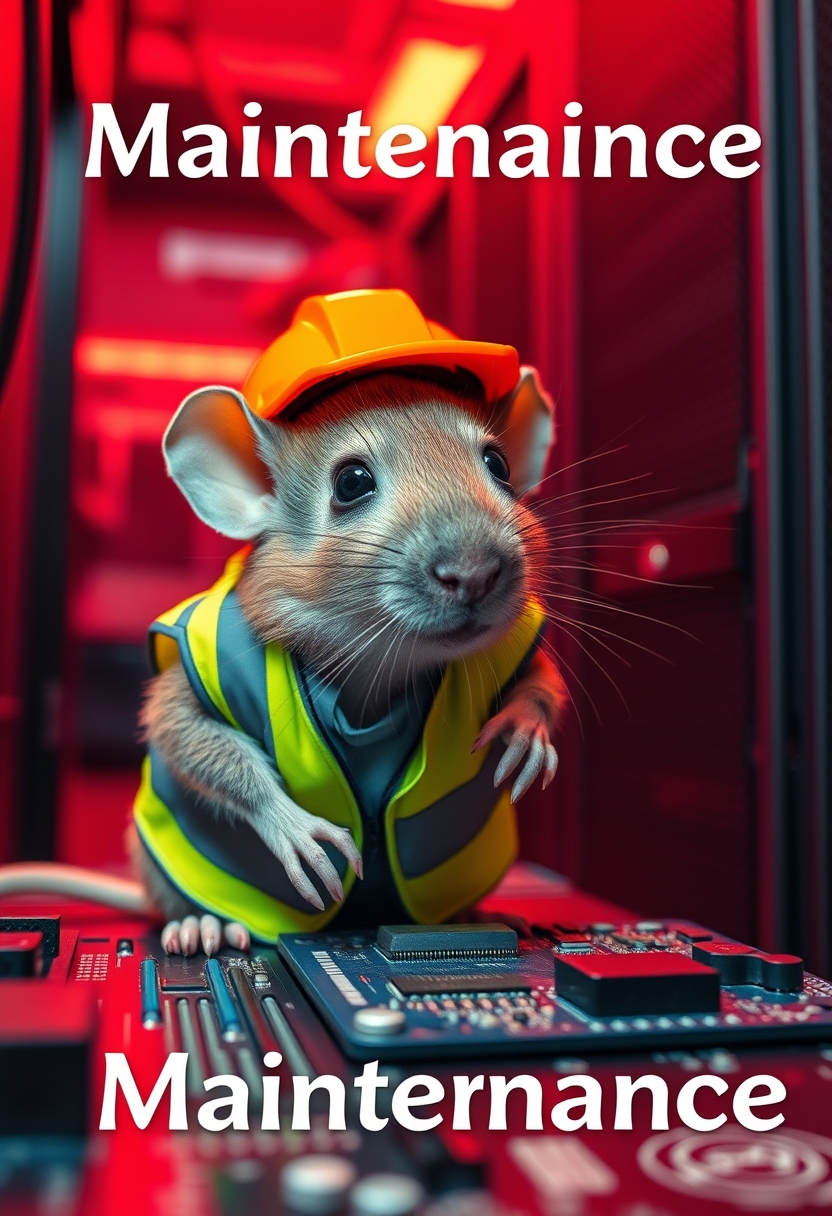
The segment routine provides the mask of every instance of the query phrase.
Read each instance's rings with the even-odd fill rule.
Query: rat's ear
[[[535,489],[542,479],[548,453],[554,441],[554,404],[551,397],[542,387],[536,369],[524,365],[520,370],[520,377],[516,388],[497,404],[494,425],[506,450],[511,471],[511,482],[518,494],[525,494]]]
[[[266,524],[270,499],[273,487],[266,467],[258,452],[258,433],[267,425],[251,411],[241,394],[229,388],[214,385],[194,392],[184,399],[167,428],[162,445],[168,471],[200,519],[222,534],[239,540],[252,540],[262,532]]]

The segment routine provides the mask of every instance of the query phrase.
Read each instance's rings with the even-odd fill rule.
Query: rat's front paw
[[[224,943],[243,951],[248,951],[250,944],[250,936],[246,927],[237,922],[229,922],[223,925],[217,916],[207,914],[199,918],[195,916],[187,916],[181,921],[169,921],[161,933],[161,944],[166,953],[173,954],[194,955],[200,947],[208,957],[214,955]]]
[[[362,859],[349,830],[308,813],[288,799],[276,809],[275,817],[266,823],[253,825],[284,868],[291,883],[307,902],[320,911],[324,909],[323,900],[301,865],[303,861],[315,873],[336,903],[342,902],[344,897],[341,880],[332,862],[318,841],[330,842],[343,854],[359,878],[363,878]]]
[[[542,788],[546,789],[554,777],[559,759],[549,736],[549,726],[537,702],[531,697],[523,697],[511,703],[488,721],[471,749],[479,750],[501,736],[508,745],[495,771],[494,778],[495,787],[514,771],[524,756],[525,761],[512,786],[511,799],[514,804],[525,794],[536,778],[543,772]]]

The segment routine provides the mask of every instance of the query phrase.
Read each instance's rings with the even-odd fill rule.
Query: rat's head
[[[362,657],[362,664],[419,670],[483,649],[509,630],[530,597],[533,566],[543,544],[542,530],[520,498],[539,482],[552,433],[551,405],[531,369],[525,369],[515,390],[490,408],[473,377],[440,379],[432,371],[378,372],[336,384],[289,421],[262,419],[235,392],[223,388],[202,389],[184,401],[164,438],[169,471],[199,516],[218,531],[256,545],[239,590],[244,610],[262,637],[279,640],[324,667]]]

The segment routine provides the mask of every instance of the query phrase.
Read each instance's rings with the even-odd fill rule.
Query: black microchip
[[[492,972],[487,974],[477,975],[444,975],[420,976],[409,974],[391,975],[391,981],[403,996],[466,995],[489,993],[531,992],[531,983],[520,974],[511,972]]]
[[[42,951],[42,934],[38,932],[0,933],[0,978],[32,976],[38,972]]]
[[[396,926],[380,925],[377,935],[377,946],[389,959],[404,960],[516,956],[518,951],[518,939],[515,931],[502,924],[481,924],[477,925]]]
[[[27,933],[36,932],[42,934],[42,952],[45,959],[56,958],[60,950],[60,916],[32,916],[1,916],[0,921],[0,933]]]
[[[713,934],[707,930],[700,927],[684,922],[673,922],[668,925],[668,929],[674,933],[681,940],[688,943],[695,943],[709,941],[713,940]]]
[[[639,953],[603,954],[565,959],[555,956],[556,995],[595,1017],[628,1016],[654,1014],[718,1013],[720,1009],[719,975],[714,968],[695,961],[681,953]]]

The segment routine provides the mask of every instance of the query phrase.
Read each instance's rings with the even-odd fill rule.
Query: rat
[[[206,390],[186,400],[164,438],[169,472],[198,515],[218,531],[253,543],[234,589],[240,614],[255,640],[284,647],[321,684],[336,687],[338,706],[348,726],[366,730],[404,703],[418,726],[445,666],[480,654],[506,636],[534,594],[534,573],[545,553],[545,532],[516,490],[498,418],[488,419],[470,383],[461,389],[427,377],[376,372],[323,394],[292,423],[260,419],[233,390]],[[312,910],[324,911],[322,886],[335,906],[344,902],[344,884],[331,855],[338,852],[361,880],[363,860],[350,830],[299,806],[289,795],[267,754],[244,733],[206,713],[181,662],[162,671],[150,684],[141,719],[148,744],[178,780],[201,798],[205,820],[226,818],[247,823]],[[474,753],[504,738],[506,747],[493,772],[494,788],[514,773],[511,798],[515,803],[540,775],[545,789],[554,776],[558,759],[552,740],[565,700],[564,683],[553,661],[536,648],[501,699],[497,709],[466,744]],[[169,953],[215,952],[222,940],[247,948],[249,931],[237,920],[226,923],[176,890],[135,832],[131,849],[146,888],[168,920],[161,939]],[[525,373],[522,391],[539,394],[535,375]],[[374,919],[391,919],[383,900]],[[229,434],[242,435],[242,443],[228,444]]]
[[[200,518],[220,533],[246,543],[214,588],[159,618],[151,632],[159,670],[147,690],[140,723],[150,752],[128,842],[139,882],[132,884],[70,867],[16,866],[0,869],[0,890],[49,889],[162,915],[162,946],[170,953],[215,953],[224,942],[244,951],[254,936],[269,939],[291,929],[450,919],[468,909],[497,882],[517,852],[513,806],[539,777],[546,788],[558,765],[553,739],[568,696],[559,669],[540,645],[544,621],[536,591],[546,554],[546,533],[525,500],[539,483],[553,434],[552,406],[533,369],[522,369],[514,390],[491,402],[474,375],[421,365],[328,378],[293,416],[263,417],[236,390],[213,386],[186,397],[165,433],[163,448],[168,472]]]

